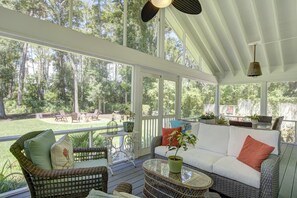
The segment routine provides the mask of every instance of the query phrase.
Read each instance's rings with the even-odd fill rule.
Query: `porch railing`
[[[141,144],[141,148],[149,148],[151,144],[152,139],[157,136],[158,136],[159,130],[158,116],[146,116],[142,118],[142,127]],[[164,115],[163,118],[162,127],[166,128],[170,127],[170,120],[171,120],[175,119],[175,115]]]

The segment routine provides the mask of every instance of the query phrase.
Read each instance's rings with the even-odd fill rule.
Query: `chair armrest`
[[[123,182],[118,185],[117,186],[114,190],[118,192],[125,192],[131,194],[132,194],[132,185],[129,183]]]
[[[280,157],[276,155],[271,154],[267,159],[262,162],[261,167],[260,189],[260,198],[276,198],[278,197],[279,187],[279,169]]]
[[[75,148],[73,149],[74,155],[74,161],[86,161],[90,160],[101,159],[103,158],[107,159],[107,148],[105,147],[101,147],[97,148]]]
[[[151,144],[151,157],[152,159],[155,158],[155,149],[156,147],[161,145],[162,143],[162,136],[157,136],[153,138]]]

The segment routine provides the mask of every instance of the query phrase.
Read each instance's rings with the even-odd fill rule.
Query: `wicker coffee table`
[[[167,161],[159,159],[151,159],[143,162],[143,167],[145,175],[145,182],[143,192],[144,197],[149,197],[147,198],[156,197],[156,198],[163,197],[183,197],[187,198],[196,197],[207,197],[208,189],[212,186],[213,182],[211,178],[203,173],[183,166],[182,170],[180,174],[176,174],[170,173]]]

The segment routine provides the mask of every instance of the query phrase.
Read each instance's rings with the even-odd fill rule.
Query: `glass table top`
[[[181,185],[190,187],[191,188],[208,188],[212,186],[213,182],[211,178],[205,174],[187,167],[183,166],[182,169],[181,173],[178,174],[172,173],[169,170],[168,162],[166,160],[156,159],[151,159],[149,160],[148,160],[143,163],[143,167],[145,171],[148,171],[153,174],[168,180],[173,183]]]

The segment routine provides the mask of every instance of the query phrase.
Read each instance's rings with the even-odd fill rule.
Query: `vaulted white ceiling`
[[[283,80],[292,80],[297,79],[297,0],[200,0],[203,10],[201,15],[188,15],[180,12],[171,6],[166,13],[166,17],[175,28],[181,28],[180,32],[184,31],[188,36],[190,41],[204,58],[213,74],[216,75],[221,82],[246,81]],[[253,49],[250,43],[257,43],[256,61],[260,62],[263,74],[263,76],[253,79],[246,77],[248,66],[253,59]]]

